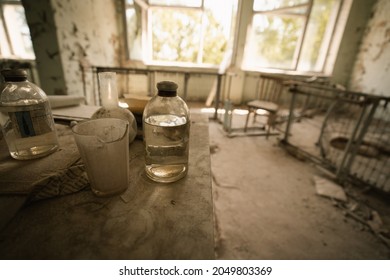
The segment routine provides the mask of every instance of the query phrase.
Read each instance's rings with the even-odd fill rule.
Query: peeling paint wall
[[[351,90],[379,95],[390,96],[390,1],[386,0],[378,0],[373,10],[373,15],[368,24],[365,30],[365,34],[353,69],[349,86]]]
[[[363,37],[364,31],[371,14],[372,8],[376,1],[377,0],[353,0],[346,24],[339,47],[334,65],[334,68],[332,74],[332,81],[347,87],[351,76],[351,70],[355,62],[358,51]]]
[[[67,88],[67,94],[72,95],[83,95],[84,91],[90,103],[93,103],[91,93],[91,77],[87,76],[83,76],[83,69],[88,69],[89,65],[100,66],[119,66],[119,33],[116,18],[115,0],[70,0],[66,1],[58,0],[51,0],[54,12],[59,46],[61,51],[61,56]],[[83,79],[85,80],[86,88],[83,88]]]
[[[36,64],[40,79],[40,85],[45,92],[50,95],[60,94],[66,94],[66,82],[64,78],[63,67],[58,44],[56,37],[56,25],[54,19],[53,12],[50,4],[50,0],[22,0],[33,43],[34,50],[36,57]]]
[[[42,86],[48,94],[86,95],[89,103],[93,103],[92,90],[92,74],[83,75],[91,65],[98,66],[118,66],[120,50],[119,33],[116,6],[117,0],[66,0],[23,0],[27,18],[37,59],[37,64]]]

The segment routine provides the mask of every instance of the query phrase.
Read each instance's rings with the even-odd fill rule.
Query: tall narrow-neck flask
[[[163,81],[157,84],[158,93],[151,99],[145,107],[143,114],[143,139],[145,147],[145,167],[146,175],[151,179],[157,182],[168,183],[176,181],[184,177],[188,171],[189,145],[190,120],[189,111],[187,105],[177,94],[177,84],[170,81]]]
[[[54,122],[49,102],[45,93],[36,85],[27,80],[27,71],[20,69],[12,70],[8,69],[1,72],[5,80],[0,97],[0,124],[2,128],[3,135],[5,139],[11,156],[16,159],[24,160],[42,157],[52,153],[57,150],[59,146]]]
[[[98,74],[100,94],[102,103],[102,107],[92,116],[92,119],[101,118],[116,118],[124,120],[129,122],[129,143],[133,142],[137,134],[137,125],[135,117],[129,109],[120,107],[118,101],[118,94],[116,76],[116,72],[100,72]]]

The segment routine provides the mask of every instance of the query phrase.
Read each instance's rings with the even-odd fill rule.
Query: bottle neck
[[[101,98],[102,102],[102,106],[107,107],[118,107],[118,95],[116,81],[116,73],[114,72],[101,72],[103,73],[99,73],[99,82]]]
[[[101,94],[102,107],[103,106],[108,108],[113,107],[118,107],[118,97],[116,93],[114,94],[110,91],[106,91],[105,94]]]

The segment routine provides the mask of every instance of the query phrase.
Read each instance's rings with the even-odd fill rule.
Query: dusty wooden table
[[[130,145],[130,187],[123,195],[107,198],[96,198],[88,187],[77,192],[27,203],[5,224],[0,233],[0,255],[2,259],[214,259],[213,211],[208,129],[208,119],[200,115],[192,115],[190,141],[189,171],[186,177],[172,184],[159,184],[148,179],[144,173],[143,144],[139,139]],[[25,200],[26,195],[1,194],[0,201],[5,205],[14,205]],[[12,169],[7,171],[12,176]],[[49,161],[50,155],[44,160]],[[3,187],[6,187],[3,179]],[[75,145],[71,143],[67,146]]]

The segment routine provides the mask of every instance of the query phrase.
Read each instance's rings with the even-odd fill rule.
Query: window
[[[35,58],[28,26],[26,20],[23,6],[19,0],[6,1],[0,0],[0,19],[1,17],[0,26],[0,58],[32,59]]]
[[[244,68],[249,70],[254,69],[274,69],[304,72],[322,72],[326,63],[327,51],[330,45],[334,29],[340,6],[340,0],[254,0],[252,22],[250,30],[247,36],[247,40],[244,57]]]
[[[332,40],[343,0],[186,0],[126,0],[127,7],[126,11],[128,32],[127,36],[131,59],[143,60],[146,64],[173,65],[183,65],[211,67],[218,66],[223,60],[225,54],[230,53],[234,54],[233,61],[238,65],[237,57],[243,58],[241,66],[245,70],[253,71],[307,73],[312,74],[325,72],[326,67],[332,64],[328,51],[332,45]],[[240,16],[237,11],[239,3],[241,3]],[[234,44],[239,49],[232,49]],[[234,31],[236,25],[239,29]]]
[[[126,0],[126,9],[127,36],[131,59],[140,58],[148,64],[155,64],[174,65],[210,67],[217,66],[222,62],[225,54],[232,46],[232,37],[237,10],[237,0],[134,0]],[[146,22],[142,27],[143,35],[141,36],[141,22]]]

